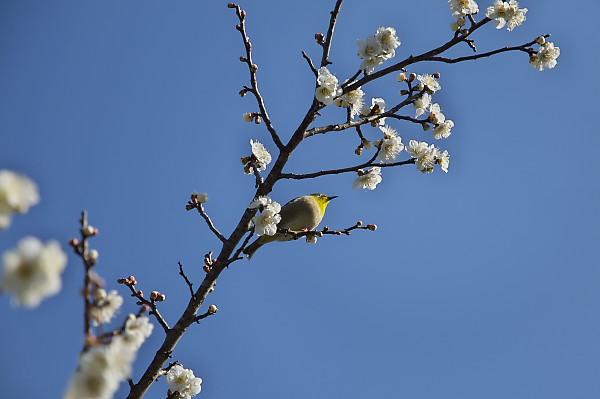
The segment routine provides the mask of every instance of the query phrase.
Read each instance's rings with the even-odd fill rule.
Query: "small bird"
[[[325,215],[326,209],[330,201],[338,196],[328,196],[324,194],[317,193],[298,197],[290,201],[282,207],[280,213],[281,219],[277,226],[278,229],[288,229],[294,232],[299,232],[305,230],[313,230],[319,225]],[[291,234],[277,233],[271,236],[267,235],[261,236],[243,250],[249,260],[262,245],[275,241],[286,241],[294,239]]]

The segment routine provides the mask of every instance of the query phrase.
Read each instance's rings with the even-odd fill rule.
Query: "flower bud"
[[[463,27],[466,25],[466,20],[463,18],[459,18],[457,21],[457,25],[462,28]]]
[[[409,94],[409,91],[405,89],[404,89],[400,91],[400,95],[403,95],[404,96]]]
[[[255,124],[261,124],[262,122],[262,118],[258,115],[256,115],[254,120]]]
[[[237,4],[233,3],[228,3],[227,7],[230,8],[236,8],[237,6]]]
[[[252,113],[246,113],[242,115],[245,122],[252,122],[254,119],[254,114]]]
[[[459,27],[458,21],[453,21],[450,25],[451,30],[456,32],[460,30],[460,25]]]
[[[200,203],[205,203],[207,202],[209,198],[207,193],[201,193],[197,196],[199,204]]]
[[[407,78],[406,74],[402,72],[398,74],[397,78],[398,82],[402,82],[406,80]]]
[[[411,82],[415,80],[417,75],[415,74],[417,73],[411,73],[409,76],[408,81]]]
[[[245,97],[247,94],[248,90],[244,88],[245,89],[240,90],[239,95],[241,97]]]
[[[377,229],[377,225],[375,224],[369,224],[368,226],[367,224],[367,229],[371,231],[376,231]]]
[[[218,311],[218,307],[216,305],[212,304],[211,304],[208,309],[208,313],[210,314],[214,314]]]
[[[79,244],[79,240],[76,238],[71,238],[69,241],[69,245],[73,247],[77,247]]]
[[[361,154],[362,156],[363,150],[363,149],[362,145],[359,145],[355,150],[355,154],[360,156]]]
[[[372,148],[372,143],[368,140],[366,138],[362,138],[361,141],[362,146],[366,149],[369,150]]]
[[[437,72],[432,75],[432,76],[437,79],[440,79],[441,77],[441,73]]]
[[[240,61],[245,63],[246,62],[249,60],[245,57],[244,56],[240,56],[239,59]]]
[[[87,237],[89,237],[94,236],[98,234],[98,230],[94,227],[90,225],[86,225],[82,230],[83,235]]]
[[[96,263],[99,257],[99,253],[96,249],[92,249],[88,251],[87,258],[88,260],[92,265]]]
[[[546,41],[545,37],[543,36],[539,36],[536,40],[536,41],[539,45],[543,45]]]
[[[426,124],[428,123],[424,123],[423,122],[422,127],[424,131],[429,131],[431,129],[430,125]]]
[[[258,65],[256,64],[252,64],[251,68],[251,72],[256,73],[258,70]]]

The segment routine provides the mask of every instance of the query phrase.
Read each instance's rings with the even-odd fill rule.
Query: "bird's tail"
[[[261,238],[259,238],[249,245],[243,250],[243,253],[247,255],[249,260],[250,259],[251,259],[254,254],[263,244],[264,243],[259,242]]]

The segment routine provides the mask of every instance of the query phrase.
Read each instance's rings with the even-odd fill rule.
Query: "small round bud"
[[[368,226],[367,224],[367,229],[371,231],[376,231],[377,229],[377,225],[375,224],[369,224]]]
[[[69,241],[69,245],[73,247],[77,247],[79,244],[79,240],[76,238],[71,238]]]
[[[249,163],[245,165],[244,169],[244,173],[247,174],[252,174],[254,173],[254,169],[251,163]]]
[[[203,269],[206,273],[210,272],[211,269],[210,266],[206,265],[202,267],[204,268]]]
[[[440,79],[441,77],[441,73],[437,72],[432,75],[432,76],[437,79]]]
[[[404,96],[409,94],[409,91],[405,89],[404,89],[400,91],[400,95],[403,95]]]
[[[94,236],[98,234],[98,230],[94,227],[90,225],[88,225],[83,228],[82,232],[84,236],[89,237]]]
[[[415,74],[417,73],[411,73],[409,76],[408,81],[411,82],[415,80],[417,75]]]
[[[415,90],[420,91],[424,90],[425,86],[421,83],[419,83],[419,84],[415,86]]]
[[[210,314],[214,314],[218,311],[218,307],[216,305],[212,304],[209,307],[207,312]]]
[[[317,240],[317,236],[313,234],[311,234],[306,236],[306,242],[309,243],[316,244]]]
[[[247,62],[248,60],[246,57],[242,56],[240,56],[239,59],[241,62]]]
[[[245,122],[252,122],[254,120],[254,116],[253,113],[246,113],[242,115]]]
[[[244,165],[252,161],[252,157],[250,156],[245,156],[240,159],[242,164],[244,164]]]
[[[355,154],[359,156],[362,155],[363,151],[363,149],[362,145],[359,145],[355,150]]]
[[[247,14],[245,10],[243,10],[240,12],[241,18],[245,18]]]
[[[99,257],[99,253],[96,249],[92,249],[88,251],[87,258],[88,260],[92,265],[96,263]]]
[[[453,21],[450,25],[451,30],[456,32],[460,30],[460,27],[457,21]]]
[[[543,36],[539,36],[536,40],[536,41],[539,45],[543,45],[546,41],[545,37]]]
[[[98,288],[95,293],[94,296],[95,301],[97,302],[101,301],[107,297],[107,293],[105,289],[101,288]]]
[[[199,204],[200,203],[206,203],[209,199],[208,194],[206,193],[201,193],[197,196]]]
[[[252,64],[251,68],[251,72],[256,73],[258,70],[258,65],[256,64]]]
[[[374,144],[376,148],[380,148],[381,146],[381,140],[376,140]]]
[[[236,8],[237,6],[237,4],[233,3],[228,3],[227,7],[230,8]]]
[[[262,122],[262,118],[258,115],[256,115],[254,120],[255,124],[261,124]]]
[[[316,33],[314,37],[316,41],[316,43],[321,45],[324,44],[324,34],[320,33]]]
[[[359,220],[358,222],[357,220],[356,226],[360,227],[361,225],[362,227],[363,222]]]
[[[431,129],[430,125],[426,124],[428,123],[424,123],[423,122],[422,127],[424,131],[429,131]]]
[[[458,26],[462,28],[463,27],[466,25],[466,20],[463,18],[459,18],[457,21]]]
[[[535,64],[537,62],[538,58],[536,54],[531,54],[529,60],[530,64]]]
[[[138,283],[137,278],[136,280],[135,276],[129,276],[126,280],[128,284],[133,285],[137,285]]]
[[[238,93],[240,97],[245,97],[247,94],[248,90],[244,88],[245,89],[240,90],[240,92]]]
[[[237,30],[241,31],[242,30],[241,25],[237,24],[239,25],[236,25],[235,29],[236,27],[236,31]]]
[[[402,82],[406,80],[407,78],[406,74],[402,72],[398,74],[397,78],[398,82]]]
[[[461,29],[460,32],[461,34],[466,36],[467,35],[469,34],[469,29]]]

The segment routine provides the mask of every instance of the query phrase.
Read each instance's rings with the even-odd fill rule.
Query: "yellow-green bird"
[[[281,219],[277,226],[278,229],[288,229],[291,231],[299,232],[305,230],[314,230],[320,223],[325,215],[326,209],[330,201],[338,196],[328,196],[324,194],[317,193],[298,197],[290,201],[282,207],[280,213]],[[292,236],[277,232],[274,236],[264,235],[260,237],[244,249],[243,253],[250,259],[254,254],[262,245],[275,241],[287,241],[292,239]]]

